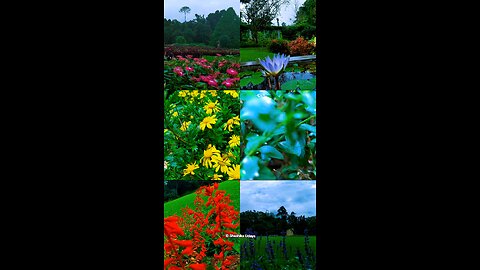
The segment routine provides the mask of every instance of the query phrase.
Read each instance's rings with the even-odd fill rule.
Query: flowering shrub
[[[176,56],[180,55],[187,58],[187,55],[191,55],[193,57],[200,57],[205,55],[209,55],[214,56],[218,54],[225,55],[239,55],[240,53],[239,49],[235,49],[213,48],[206,47],[190,46],[164,46],[164,53],[165,57],[170,58],[176,57]]]
[[[238,261],[238,250],[234,250],[235,243],[225,236],[231,234],[239,234],[239,212],[235,210],[231,203],[230,195],[226,195],[225,190],[218,190],[218,183],[214,183],[213,185],[200,187],[196,192],[195,209],[193,210],[187,207],[184,208],[182,217],[172,216],[164,218],[164,247],[165,251],[164,264],[164,269],[174,270],[183,269],[205,270],[208,266],[212,266],[216,269],[233,269],[234,262]],[[232,238],[238,242],[237,238]]]
[[[310,42],[302,37],[298,37],[298,38],[288,43],[289,50],[291,55],[294,56],[308,55],[313,53],[314,51],[315,46]]]
[[[225,90],[221,91],[213,90],[181,90],[173,92],[165,101],[164,154],[165,158],[164,167],[165,179],[172,180],[240,180],[240,172],[239,157],[240,149],[240,122],[239,113],[240,109],[239,94],[237,90]]]
[[[242,145],[241,154],[242,158],[241,165],[242,169],[241,180],[288,180],[297,179],[314,180],[316,176],[315,158],[316,154],[316,128],[315,124],[316,114],[316,91],[280,90],[276,91],[252,90],[241,90],[242,109],[240,113],[241,125],[241,140],[247,142]]]
[[[287,40],[279,39],[281,40],[274,39],[268,44],[268,48],[270,52],[281,54],[290,54]]]
[[[217,55],[211,62],[204,58],[198,58],[188,55],[185,57],[179,55],[170,61],[166,61],[164,65],[164,70],[165,90],[190,89],[225,89],[238,88],[240,79],[238,75],[238,69],[240,68],[240,64],[229,60],[229,57],[221,57]]]

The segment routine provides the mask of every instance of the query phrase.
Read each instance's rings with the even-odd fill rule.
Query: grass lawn
[[[168,202],[164,204],[164,217],[167,217],[176,214],[179,216],[182,216],[182,209],[186,206],[192,209],[196,208],[195,207],[194,202],[196,195],[193,191],[193,193],[189,194]],[[234,207],[236,211],[240,211],[240,182],[233,180],[231,181],[226,181],[219,184],[218,190],[225,190],[227,195],[229,194],[232,201]]]
[[[267,48],[261,47],[253,47],[249,48],[240,48],[240,60],[241,62],[254,61],[258,60],[258,57],[262,59],[268,56],[273,57],[274,53],[270,52]]]

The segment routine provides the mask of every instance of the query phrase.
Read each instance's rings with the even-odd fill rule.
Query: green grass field
[[[196,208],[195,207],[194,202],[196,195],[193,191],[193,193],[189,194],[168,202],[164,204],[164,217],[173,216],[171,215],[177,214],[178,216],[182,216],[182,209],[187,206],[192,209]],[[240,211],[240,183],[237,181],[226,181],[219,184],[219,190],[225,190],[227,194],[229,194],[232,201],[234,207],[236,211]]]
[[[297,247],[304,257],[305,251],[304,236],[296,235],[293,236],[287,236],[286,238],[287,254],[289,259],[294,258],[297,252]],[[279,245],[283,238],[280,236],[269,236],[268,238],[271,242],[273,247],[276,264],[281,265],[287,262],[286,261],[282,252],[282,247]],[[266,247],[266,236],[256,237],[254,241],[255,245],[255,257],[257,260],[261,257],[263,258],[267,258]],[[309,245],[314,255],[316,255],[316,236],[309,236]],[[241,246],[247,241],[247,250],[249,238],[241,238]]]
[[[274,53],[270,52],[267,48],[261,47],[252,47],[248,48],[240,48],[240,60],[241,62],[254,61],[258,60],[258,58],[262,59],[268,56],[273,57]]]

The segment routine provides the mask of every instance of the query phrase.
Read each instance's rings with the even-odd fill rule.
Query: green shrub
[[[241,47],[245,47],[243,48],[250,47],[258,47],[258,45],[254,43],[256,42],[253,40],[244,40],[246,41],[241,41],[240,46]]]
[[[185,44],[187,43],[186,39],[182,36],[177,36],[175,42],[178,44]]]

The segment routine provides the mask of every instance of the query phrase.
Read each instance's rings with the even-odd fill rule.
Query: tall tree
[[[262,30],[267,26],[272,25],[272,20],[276,18],[279,14],[281,7],[289,3],[289,0],[251,0],[247,1],[242,1],[243,7],[241,14],[242,20],[250,26],[255,41],[258,45],[258,32]]]
[[[179,11],[180,13],[184,13],[185,15],[185,23],[186,21],[186,14],[189,13],[190,13],[191,9],[187,6],[182,7]]]
[[[313,26],[316,25],[316,0],[306,0],[302,6],[301,6],[296,14],[296,23],[305,23]]]
[[[210,40],[210,45],[215,46],[220,42],[220,47],[227,48],[239,48],[240,38],[240,19],[233,8],[230,7],[224,12],[222,17],[219,20],[215,27]]]

